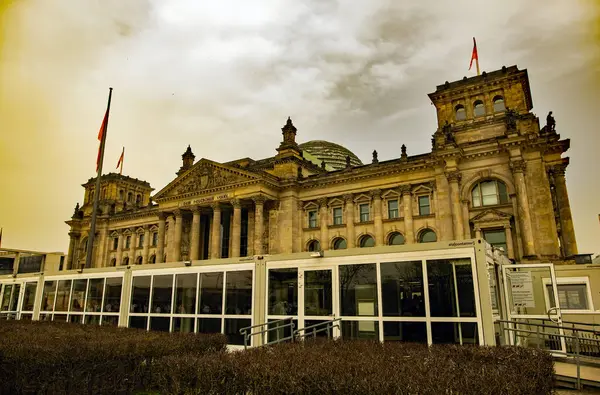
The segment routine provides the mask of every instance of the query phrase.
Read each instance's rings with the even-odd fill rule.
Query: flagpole
[[[120,165],[120,175],[122,175],[123,168],[124,156],[124,146],[122,152],[122,157]]]
[[[475,59],[476,63],[477,75],[480,76],[480,70],[478,58],[478,53],[477,51],[477,55]],[[475,37],[473,37],[474,45],[475,49],[477,48],[476,43]]]
[[[109,90],[109,94],[106,115],[106,121],[104,124],[104,128],[100,145],[100,156],[98,165],[93,207],[90,230],[87,246],[85,267],[89,268],[91,267],[93,248],[96,226],[96,220],[99,201],[100,194],[101,178],[106,138],[112,93],[112,86]]]

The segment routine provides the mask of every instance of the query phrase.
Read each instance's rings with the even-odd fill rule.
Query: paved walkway
[[[576,364],[567,363],[561,362],[555,362],[555,369],[556,375],[566,376],[576,378],[577,376],[577,368]],[[600,367],[584,366],[580,366],[581,379],[599,382],[600,384]]]

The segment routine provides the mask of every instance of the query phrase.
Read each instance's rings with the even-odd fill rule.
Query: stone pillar
[[[471,234],[469,218],[469,200],[462,200],[463,222],[464,233],[464,237],[465,239],[469,239],[472,237]]]
[[[122,230],[119,230],[118,244],[117,249],[116,262],[116,266],[124,264],[123,263],[122,259],[123,257],[123,252],[124,236]]]
[[[565,257],[576,255],[578,251],[575,235],[569,199],[566,184],[565,176],[566,164],[555,166],[552,169],[552,173],[554,180],[556,196],[560,221],[561,235],[561,242]]]
[[[355,240],[354,217],[354,209],[353,194],[347,194],[343,196],[346,203],[346,228],[347,244],[347,248],[355,248]]]
[[[233,199],[231,203],[233,207],[233,222],[232,226],[231,247],[231,252],[230,256],[234,258],[240,257],[241,236],[242,220],[242,210],[240,201],[237,199]]]
[[[96,228],[99,229],[99,236],[97,239],[97,247],[96,249],[92,267],[103,267],[107,266],[106,249],[108,233],[107,225],[105,221],[100,221],[99,226]]]
[[[507,249],[506,254],[507,253],[509,259],[515,259],[514,248],[511,229],[510,224],[505,224],[504,229],[505,227],[505,235],[507,243]]]
[[[134,265],[135,263],[136,236],[136,230],[134,227],[130,228],[131,232],[130,241],[129,252],[128,257],[129,255],[129,265]]]
[[[461,177],[460,173],[458,171],[454,171],[447,174],[447,178],[449,183],[450,189],[450,196],[452,217],[454,238],[457,240],[462,240],[464,236],[463,210],[461,206],[459,192],[459,181]]]
[[[67,270],[74,269],[74,267],[75,261],[74,263],[76,247],[78,244],[78,240],[80,236],[80,234],[81,233],[72,231],[68,233],[70,238],[68,254],[67,266]]]
[[[328,217],[328,213],[327,198],[323,198],[319,200],[320,210],[320,248],[324,251],[329,249],[328,221],[329,221]]]
[[[157,216],[159,217],[158,230],[158,234],[156,258],[156,263],[162,263],[164,260],[165,234],[166,220],[166,214],[162,212]]]
[[[192,208],[193,218],[191,227],[190,248],[190,260],[199,260],[200,235],[200,230],[201,208],[197,207]]]
[[[150,226],[148,225],[144,225],[144,240],[143,247],[142,260],[142,264],[148,264],[149,255],[150,237],[151,239],[150,230]]]
[[[531,223],[527,192],[524,176],[524,173],[526,169],[526,162],[523,160],[518,160],[511,162],[511,166],[515,183],[518,202],[518,211],[521,224],[521,229],[523,238],[524,256],[535,256],[535,252],[534,241]]]
[[[523,245],[520,226],[520,222],[517,217],[518,209],[518,204],[516,194],[512,193],[510,196],[512,206],[515,220],[514,221],[514,228],[516,240],[517,242],[515,254],[515,259],[520,260],[523,256]]]
[[[260,255],[264,254],[263,250],[264,250],[263,246],[264,244],[263,240],[264,226],[264,204],[266,199],[262,196],[258,196],[253,198],[255,204],[254,229],[254,255]]]
[[[211,259],[216,259],[220,257],[221,253],[220,248],[221,250],[221,206],[217,203],[215,203],[211,206],[213,210],[213,217],[211,227],[210,243],[211,243],[210,253]]]
[[[401,192],[403,200],[404,216],[405,238],[406,243],[409,244],[415,243],[415,238],[413,224],[412,198],[411,193],[411,189],[410,185],[405,185],[401,187]]]
[[[173,256],[172,261],[177,262],[181,260],[181,244],[183,224],[183,214],[181,210],[174,210],[175,222],[175,227],[173,245]]]
[[[250,208],[248,208],[248,218],[247,241],[247,247],[248,251],[247,256],[252,256],[254,255],[255,225],[255,211]]]
[[[373,215],[375,235],[375,245],[378,246],[384,245],[383,217],[382,216],[382,207],[381,190],[377,189],[370,192],[373,200]]]
[[[475,237],[478,239],[482,239],[482,233],[481,229],[477,224],[475,227]]]

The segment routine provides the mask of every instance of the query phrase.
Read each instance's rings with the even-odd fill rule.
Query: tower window
[[[154,232],[152,235],[152,246],[155,247],[157,246],[158,242],[158,232]]]
[[[504,112],[506,109],[503,97],[499,95],[498,95],[494,97],[493,102],[493,106],[494,112]]]
[[[455,118],[457,121],[461,121],[466,120],[466,111],[463,105],[460,104],[455,107]]]
[[[119,239],[118,237],[114,237],[113,240],[113,250],[117,250],[118,249],[118,245]]]
[[[125,248],[128,249],[130,248],[131,242],[131,236],[127,236],[126,239]]]
[[[482,101],[480,100],[478,100],[474,102],[474,113],[475,117],[480,117],[485,115],[485,107]]]
[[[133,193],[131,192],[128,193],[127,201],[129,202],[133,202]]]

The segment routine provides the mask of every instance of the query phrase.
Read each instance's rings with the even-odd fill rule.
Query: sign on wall
[[[535,302],[533,288],[533,284],[531,272],[511,272],[509,276],[511,285],[512,303],[514,307],[522,307],[535,308]]]
[[[179,207],[183,207],[188,206],[202,204],[210,204],[210,203],[229,199],[233,196],[231,195],[227,193],[223,194],[211,196],[200,198],[188,201],[182,202],[179,205]]]

